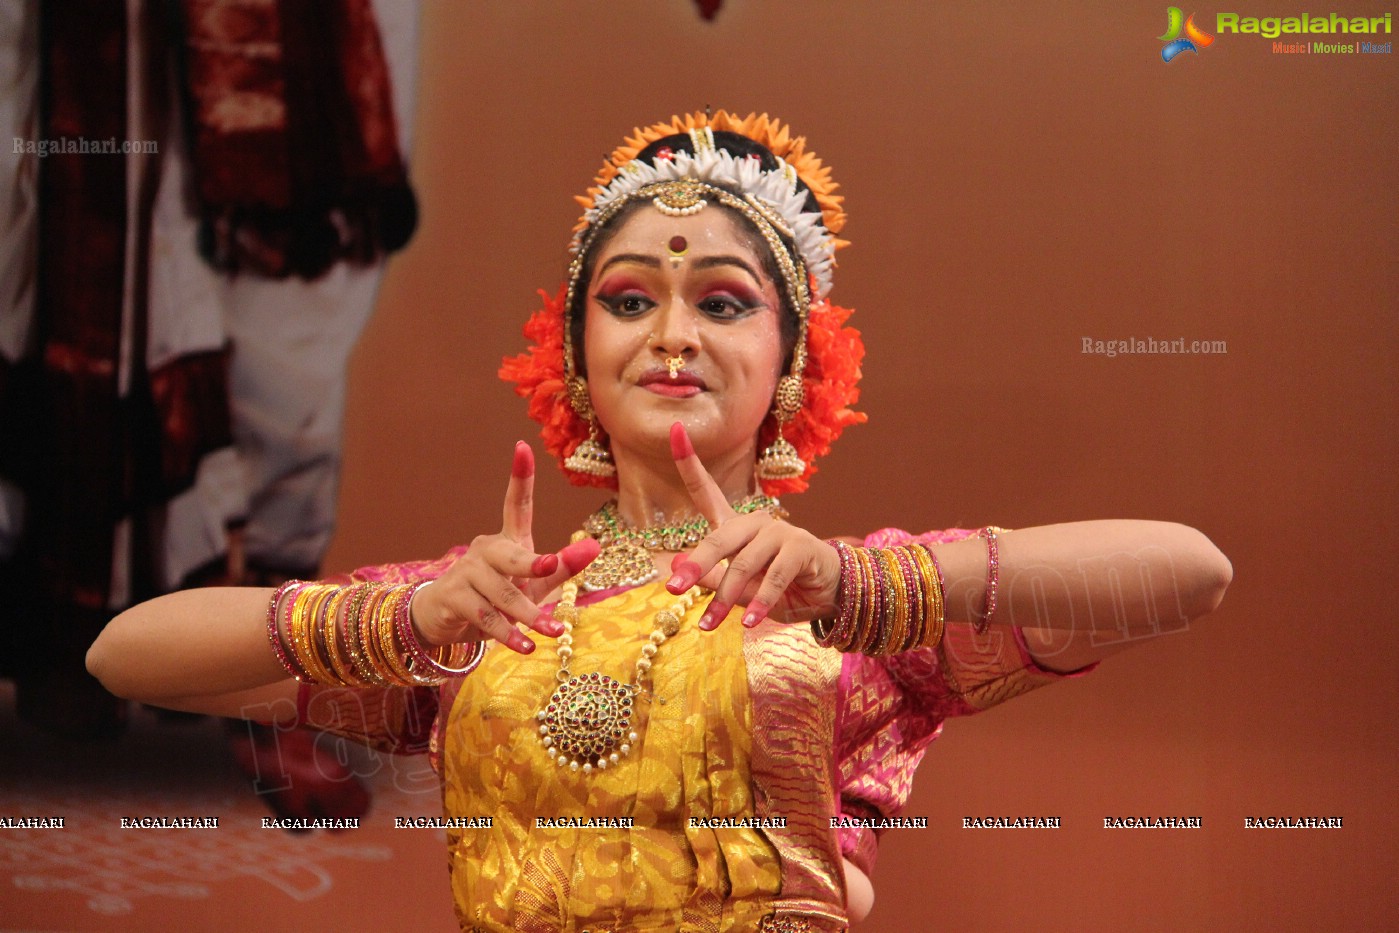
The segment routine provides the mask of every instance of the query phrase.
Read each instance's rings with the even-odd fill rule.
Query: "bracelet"
[[[873,656],[884,656],[916,648],[931,647],[939,643],[944,631],[945,596],[940,568],[930,550],[924,545],[911,544],[882,549],[856,548],[834,539],[827,542],[836,550],[840,563],[840,576],[837,588],[837,611],[833,619],[816,619],[811,623],[813,635],[818,644],[845,652],[858,652]]]
[[[340,647],[338,619],[342,605],[350,594],[350,587],[337,587],[333,593],[326,599],[321,608],[321,617],[316,629],[319,634],[329,666],[334,675],[346,686],[358,685],[356,675],[352,673]]]
[[[817,619],[812,621],[813,633],[819,645],[849,644],[854,628],[854,607],[858,604],[859,598],[855,565],[854,549],[844,542],[833,539],[827,542],[836,550],[841,566],[837,595],[838,613],[834,619]],[[841,599],[842,594],[849,598]]]
[[[942,640],[945,623],[945,594],[942,574],[936,558],[928,544],[911,549],[920,574],[925,583],[925,596],[928,608],[926,615],[928,622],[917,643],[917,647],[929,647],[937,645]]]
[[[412,627],[411,604],[418,591],[433,581],[425,581],[411,585],[400,601],[396,621],[399,638],[407,650],[409,667],[417,677],[417,668],[422,667],[436,675],[446,677],[461,676],[473,669],[484,651],[482,647],[484,643],[479,641],[473,644],[480,650],[472,663],[467,664],[466,647],[463,643],[437,647],[435,655],[426,651]],[[442,657],[445,647],[446,657]]]
[[[273,650],[286,672],[300,682],[347,687],[388,686],[439,686],[451,678],[465,676],[479,665],[488,647],[484,641],[429,647],[422,644],[412,626],[411,599],[428,583],[392,584],[361,582],[345,586],[290,581],[276,590],[267,609],[267,634]]]
[[[983,611],[981,617],[973,622],[973,627],[977,634],[985,633],[997,608],[997,602],[999,578],[999,563],[998,534],[1008,533],[1009,529],[993,526],[986,526],[978,531],[977,535],[987,541],[987,552],[988,572]]]
[[[297,580],[289,580],[278,587],[270,601],[267,614],[267,636],[277,658],[286,672],[299,682],[309,682],[309,675],[291,660],[279,624],[281,613],[281,602],[287,594],[304,584]],[[286,610],[290,613],[290,603]]]
[[[307,672],[311,682],[322,684],[340,684],[324,662],[312,632],[312,619],[318,616],[320,607],[335,588],[327,586],[309,585],[298,590],[294,600],[289,638],[294,657]]]
[[[391,684],[375,667],[369,664],[366,652],[362,642],[360,626],[358,622],[361,613],[374,588],[372,584],[359,583],[352,586],[353,593],[344,616],[342,640],[348,650],[352,669],[358,672],[373,686],[387,686]]]
[[[432,679],[424,675],[418,675],[413,672],[407,659],[400,651],[396,626],[396,619],[398,608],[403,596],[403,589],[394,587],[387,590],[373,632],[379,643],[380,655],[390,673],[397,682],[413,685],[430,685]]]
[[[390,591],[385,587],[374,587],[369,594],[359,616],[354,623],[362,650],[365,655],[370,669],[386,683],[391,684],[398,682],[394,674],[389,668],[388,661],[383,659],[377,636],[377,623],[382,606]]]

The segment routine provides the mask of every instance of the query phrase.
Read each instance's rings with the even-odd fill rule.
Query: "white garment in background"
[[[147,365],[151,370],[186,354],[231,347],[230,394],[234,447],[212,453],[201,461],[193,487],[170,501],[163,531],[159,584],[173,589],[189,572],[221,557],[226,552],[228,523],[245,519],[248,559],[271,567],[316,568],[327,549],[333,528],[341,458],[346,372],[350,354],[373,309],[384,266],[352,267],[341,262],[315,282],[228,275],[214,270],[197,253],[198,222],[186,199],[190,171],[177,101],[165,139],[159,140],[159,172],[151,225]],[[0,185],[0,355],[18,360],[32,339],[36,238],[36,155],[10,152],[10,138],[35,139],[38,63],[37,0],[0,0]],[[390,77],[401,151],[407,163],[415,94],[419,0],[373,0]],[[0,560],[12,554],[23,526],[23,501],[18,489],[0,479]],[[130,522],[116,528],[110,605],[116,610],[130,603]],[[129,71],[129,139],[146,139],[139,68]],[[128,217],[136,218],[143,176],[136,156],[128,173]],[[129,29],[128,61],[140,62],[140,28]],[[128,17],[134,26],[143,14],[145,0],[128,0]],[[123,393],[130,382],[130,353],[126,353],[120,380]],[[128,268],[138,254],[128,237]]]
[[[183,146],[167,146],[152,224],[149,366],[196,349],[213,349],[212,334],[231,341],[230,397],[235,448],[206,457],[192,489],[171,501],[165,530],[162,586],[172,589],[187,573],[224,554],[225,530],[230,519],[246,518],[246,551],[250,561],[277,568],[318,568],[333,533],[340,469],[348,359],[373,310],[384,266],[354,267],[340,262],[315,282],[224,275],[207,265],[196,250],[197,219],[187,213],[182,193],[189,167]],[[407,164],[411,136],[416,70],[419,1],[375,0],[374,9],[389,71],[401,152]],[[191,313],[209,318],[209,325],[174,323]]]

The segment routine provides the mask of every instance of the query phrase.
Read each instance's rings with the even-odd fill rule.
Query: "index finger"
[[[503,515],[503,534],[530,550],[533,549],[532,534],[533,490],[535,467],[532,448],[522,440],[515,445],[511,474],[504,502]]]
[[[737,514],[728,502],[722,491],[700,461],[682,423],[676,421],[672,426],[670,436],[672,452],[678,471],[693,502],[701,514],[716,527]]]

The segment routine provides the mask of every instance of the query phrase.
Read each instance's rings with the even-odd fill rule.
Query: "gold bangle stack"
[[[945,597],[941,572],[931,551],[925,545],[913,544],[880,549],[853,547],[838,540],[828,542],[839,552],[841,576],[837,594],[838,611],[834,619],[817,619],[811,624],[817,643],[846,652],[859,652],[875,657],[937,645],[942,639],[945,622]]]
[[[346,586],[293,581],[276,590],[267,613],[267,637],[287,674],[302,682],[347,687],[390,686],[436,686],[472,672],[485,654],[485,642],[459,643],[429,648],[420,643],[412,624],[411,606],[414,595],[429,582],[409,584],[357,583]]]

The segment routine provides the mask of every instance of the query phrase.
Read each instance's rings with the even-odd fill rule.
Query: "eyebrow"
[[[636,253],[622,253],[614,256],[607,260],[598,270],[596,275],[600,276],[608,269],[617,263],[632,263],[654,268],[660,268],[661,264],[659,258]]]
[[[750,264],[739,258],[732,256],[721,255],[699,258],[695,259],[694,268],[705,269],[727,266],[733,266],[741,269],[746,272],[757,282],[762,283],[762,277]]]
[[[749,263],[736,256],[719,255],[698,258],[694,260],[694,268],[703,270],[718,267],[733,266],[746,272],[756,282],[762,282],[762,277]],[[622,263],[634,263],[650,268],[660,268],[662,264],[660,259],[654,256],[636,253],[622,253],[609,258],[595,274],[599,277],[615,264]]]

